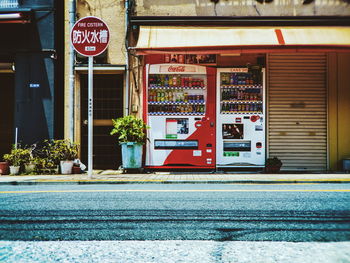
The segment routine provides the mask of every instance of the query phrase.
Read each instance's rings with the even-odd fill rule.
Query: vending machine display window
[[[243,72],[220,72],[220,113],[223,114],[254,114],[263,113],[263,93],[262,80],[261,75],[259,71],[248,71],[248,69],[242,69]]]
[[[206,87],[206,75],[190,74],[149,74],[148,97],[148,113],[151,115],[205,115]]]

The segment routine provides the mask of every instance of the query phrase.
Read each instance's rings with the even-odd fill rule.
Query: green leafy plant
[[[72,142],[69,140],[48,140],[47,139],[46,144],[43,148],[47,162],[56,164],[57,166],[61,160],[73,160],[77,158],[78,156],[78,146],[76,143]]]
[[[13,148],[10,153],[4,155],[3,158],[6,161],[12,166],[20,166],[31,161],[33,157],[32,154],[31,149],[23,148]]]
[[[115,119],[112,119],[113,124],[114,128],[112,129],[110,133],[111,135],[115,135],[118,137],[118,141],[122,143],[124,142],[128,142],[145,143],[146,139],[146,132],[147,126],[143,121],[143,120],[131,115],[130,115]]]
[[[38,157],[34,157],[34,159],[33,161],[35,165],[35,173],[39,173],[37,174],[43,173],[47,174],[47,173],[51,174],[56,172],[57,166],[52,160],[48,158]]]

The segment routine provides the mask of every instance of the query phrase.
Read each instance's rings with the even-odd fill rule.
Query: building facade
[[[318,0],[312,1],[252,1],[224,0],[208,1],[163,1],[145,0],[141,1],[104,1],[104,5],[97,1],[77,1],[76,16],[96,15],[106,21],[111,30],[112,42],[101,63],[96,59],[96,81],[102,81],[97,85],[95,98],[101,101],[94,114],[95,131],[101,131],[101,137],[106,136],[101,142],[97,134],[94,146],[97,157],[104,141],[110,145],[114,143],[108,140],[109,119],[126,114],[136,114],[155,127],[157,122],[152,115],[162,115],[163,126],[158,127],[152,142],[145,148],[145,164],[161,168],[181,168],[185,160],[200,159],[211,167],[217,167],[221,159],[230,161],[228,167],[247,166],[255,153],[265,158],[276,156],[283,161],[285,170],[298,171],[337,171],[342,169],[342,160],[349,157],[350,141],[347,135],[350,124],[349,118],[350,86],[349,82],[350,56],[349,45],[350,5],[348,1],[339,0],[327,1]],[[180,66],[185,70],[192,65],[205,67],[207,74],[206,80],[207,90],[202,95],[208,100],[204,103],[209,111],[209,104],[213,107],[208,127],[202,134],[214,136],[213,143],[206,143],[203,149],[196,146],[197,136],[188,149],[179,148],[179,157],[169,157],[178,145],[185,147],[183,131],[192,127],[192,116],[194,125],[200,125],[193,132],[204,128],[206,124],[201,122],[210,116],[194,104],[188,105],[187,99],[183,99],[185,106],[173,99],[174,93],[167,79],[165,92],[151,86],[153,65],[168,65],[171,69]],[[80,141],[84,152],[84,103],[84,87],[86,83],[86,62],[81,58],[76,58],[74,74],[75,78],[74,103],[74,138]],[[264,80],[259,83],[265,87],[261,97],[264,110],[257,110],[254,86],[249,87],[249,82],[235,86],[234,79],[230,86],[220,81],[224,69],[231,70],[231,76],[241,76],[232,71],[246,69],[248,76],[258,69],[262,71]],[[258,132],[264,131],[263,140],[253,142],[256,132],[249,139],[234,137],[228,129],[229,124],[244,132],[250,124]],[[115,104],[110,104],[114,110],[108,116],[106,100],[96,94],[109,84],[115,96],[108,96]],[[66,109],[70,108],[68,102],[72,95],[67,88],[70,76],[66,70]],[[238,88],[240,98],[228,99],[227,94]],[[164,74],[165,78],[173,77],[187,80],[180,73]],[[68,110],[66,110],[65,135],[70,131]],[[179,95],[202,96],[190,90]],[[211,60],[194,61],[190,59],[206,56]],[[166,160],[152,165],[150,158]],[[119,77],[121,82],[116,79],[107,82],[107,78]],[[164,157],[154,157],[163,150]],[[163,96],[175,104],[165,103]],[[257,117],[261,125],[254,125]],[[120,160],[115,151],[110,153]],[[172,125],[175,120],[178,131]],[[173,88],[183,87],[183,83]],[[209,103],[211,96],[216,97]]]
[[[17,134],[17,141],[24,145],[29,145],[43,140],[58,137],[63,137],[63,118],[61,118],[63,109],[63,44],[61,40],[63,33],[63,2],[50,0],[2,0],[0,4],[0,31],[2,35],[0,43],[0,93],[3,116],[0,125],[0,156],[9,152]]]
[[[81,147],[80,156],[83,162],[87,164],[87,137],[88,133],[87,124],[87,88],[88,84],[87,77],[87,58],[81,56],[75,53],[70,47],[70,28],[78,19],[88,16],[95,16],[100,18],[108,25],[110,32],[110,43],[106,51],[102,54],[94,58],[94,111],[93,115],[94,135],[94,168],[116,168],[121,162],[120,152],[117,144],[115,138],[109,135],[112,123],[111,119],[123,116],[128,113],[128,98],[126,88],[126,66],[125,27],[125,5],[124,1],[116,1],[112,0],[102,1],[77,1],[65,0],[65,77],[64,81],[65,85],[65,111],[64,115],[65,119],[65,137],[73,140],[79,143]]]

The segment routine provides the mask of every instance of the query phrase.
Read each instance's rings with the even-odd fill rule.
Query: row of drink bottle
[[[200,94],[189,94],[186,92],[182,91],[162,90],[149,90],[149,94],[148,101],[151,102],[168,102],[173,103],[177,102],[194,103],[204,103],[204,95]]]
[[[152,87],[189,87],[204,88],[205,86],[205,82],[203,78],[195,78],[186,76],[178,75],[180,74],[175,75],[161,74],[157,74],[155,75],[149,75],[149,85]]]
[[[203,114],[205,113],[205,106],[203,105],[149,105],[148,108],[148,112],[151,114],[161,115],[164,114]]]
[[[248,73],[221,73],[221,84],[224,85],[252,85],[261,84],[261,79],[260,75],[251,73],[250,72]]]
[[[260,89],[256,88],[255,89],[251,88],[233,89],[225,88],[221,90],[221,100],[225,101],[230,100],[236,100],[255,101],[261,101],[261,96]]]
[[[223,103],[221,107],[221,111],[222,113],[241,112],[262,112],[262,105],[260,104],[233,104]]]

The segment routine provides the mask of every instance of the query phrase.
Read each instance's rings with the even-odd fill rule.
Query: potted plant
[[[272,157],[267,159],[265,165],[265,172],[268,173],[277,173],[279,172],[282,165],[282,161],[276,157]]]
[[[112,119],[113,127],[110,133],[112,135],[116,135],[120,144],[122,148],[122,157],[123,169],[137,169],[141,168],[142,164],[142,146],[146,140],[146,129],[148,128],[142,120],[131,115],[129,115],[116,119]]]
[[[0,175],[7,175],[9,172],[9,165],[7,161],[2,161],[4,162],[0,162]]]
[[[10,174],[17,175],[15,174],[19,174],[19,172],[21,165],[24,165],[30,157],[31,153],[32,152],[28,149],[17,148],[13,148],[10,153],[4,155],[3,158],[3,159],[9,163],[10,167]]]
[[[35,172],[39,174],[51,174],[58,173],[58,165],[55,164],[50,158],[46,157],[34,157],[35,168]]]
[[[46,148],[46,152],[48,153],[47,157],[52,163],[57,164],[59,163],[61,169],[61,173],[64,174],[71,174],[72,172],[73,162],[78,156],[78,146],[76,143],[72,142],[69,140],[53,140],[48,142],[48,144]]]
[[[28,174],[34,172],[35,168],[35,163],[33,154],[33,150],[35,147],[35,145],[34,145],[31,147],[24,150],[22,158],[24,165],[24,170],[26,174]]]

